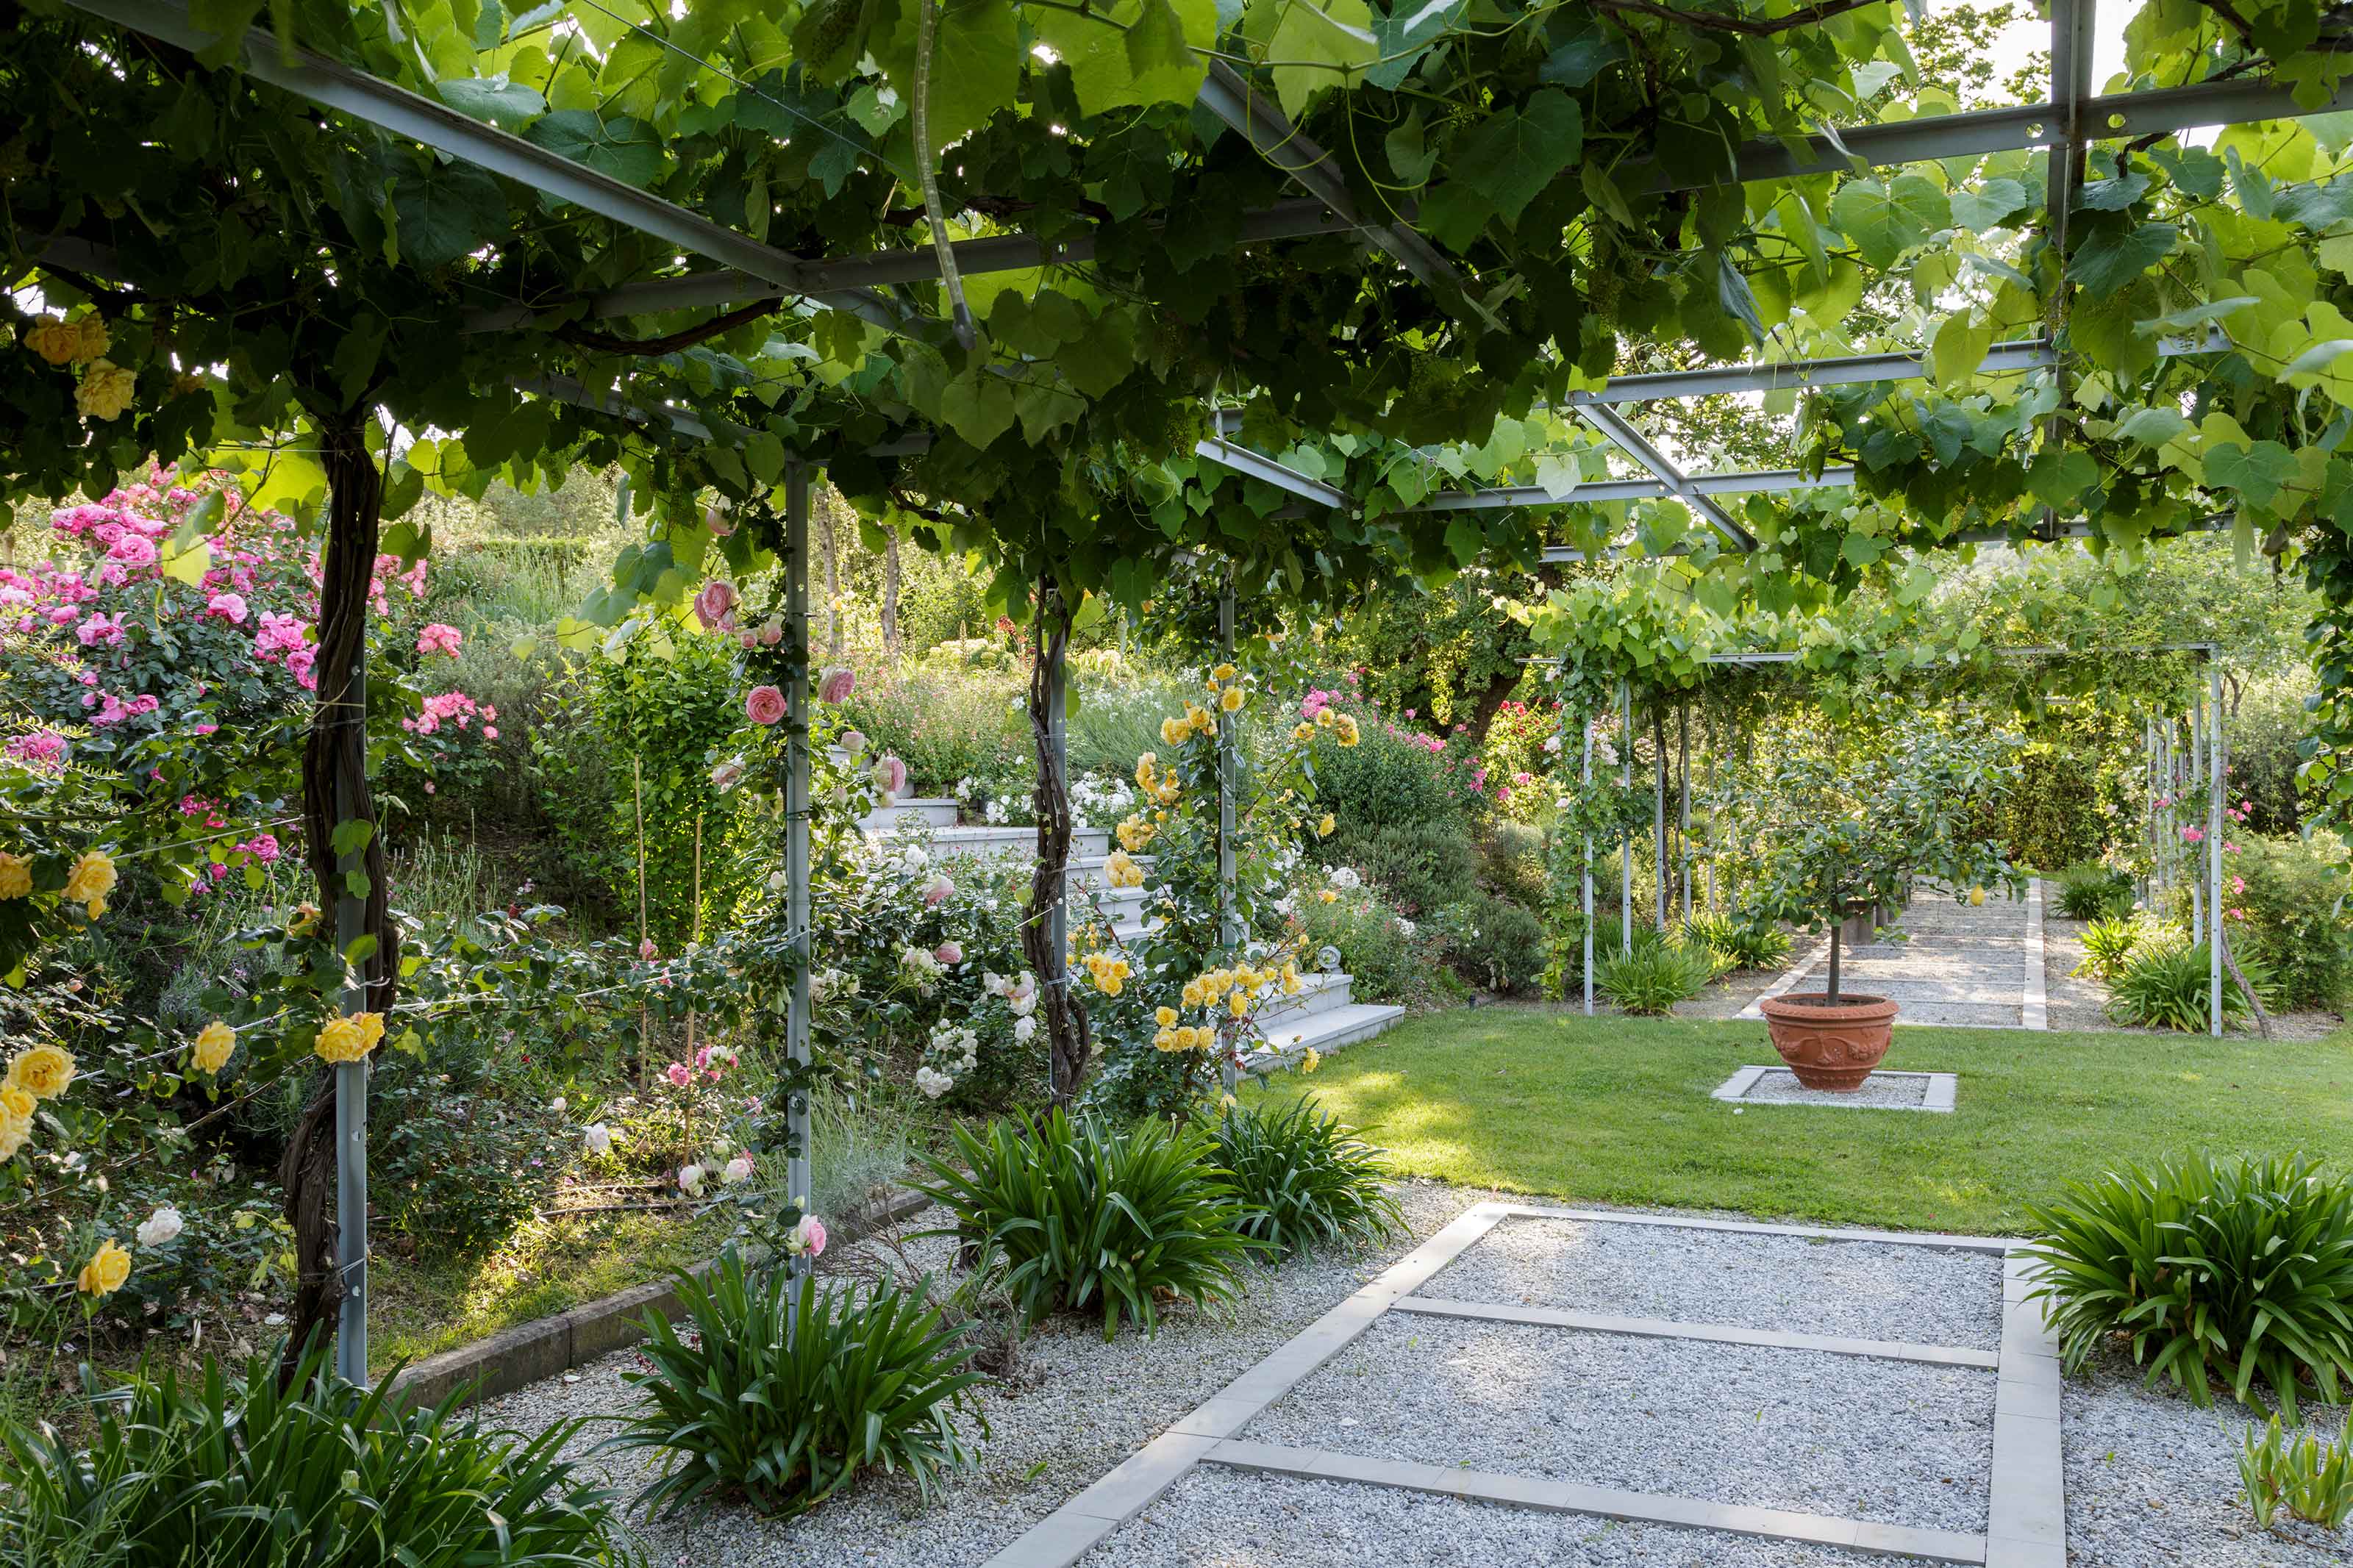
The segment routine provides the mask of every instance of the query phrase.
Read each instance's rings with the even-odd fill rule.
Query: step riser
[[[860,819],[860,826],[871,836],[887,836],[908,826],[920,825],[936,828],[955,826],[958,806],[954,800],[905,800],[891,807],[878,809]]]
[[[1253,1052],[1245,1064],[1255,1069],[1291,1066],[1310,1047],[1324,1057],[1347,1046],[1377,1037],[1404,1018],[1402,1007],[1369,1005],[1356,1005],[1313,1020],[1293,1037],[1288,1031],[1273,1030],[1274,1047]]]
[[[1351,982],[1346,975],[1334,975],[1325,978],[1322,984],[1307,984],[1298,996],[1281,999],[1279,1005],[1262,1015],[1260,1021],[1261,1029],[1270,1033],[1302,1026],[1305,1019],[1351,1005]]]

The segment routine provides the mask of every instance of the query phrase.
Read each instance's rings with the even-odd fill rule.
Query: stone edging
[[[651,1311],[674,1320],[682,1311],[671,1284],[652,1280],[578,1306],[565,1312],[511,1326],[477,1342],[409,1363],[392,1382],[392,1391],[412,1405],[432,1405],[465,1389],[462,1404],[471,1404],[552,1377],[638,1342],[644,1337],[637,1323]],[[919,1192],[902,1191],[843,1221],[828,1238],[833,1245],[852,1245],[931,1205],[931,1197]],[[715,1258],[694,1266],[690,1271],[700,1278],[716,1265]]]

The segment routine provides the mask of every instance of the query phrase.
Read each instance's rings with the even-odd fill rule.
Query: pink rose
[[[829,704],[839,704],[846,700],[855,688],[855,673],[847,667],[832,667],[825,670],[819,684],[818,693],[820,700]]]
[[[638,949],[638,954],[641,960],[650,962],[655,959],[658,951],[654,942],[649,937],[641,940]]]
[[[705,520],[706,525],[714,536],[723,538],[732,535],[735,528],[729,515],[720,505],[714,502],[706,509]]]
[[[496,741],[499,737],[499,731],[495,726],[486,725],[481,729],[481,736],[486,741]]]
[[[747,694],[744,705],[746,715],[754,721],[764,726],[775,725],[786,716],[786,699],[778,688],[773,685],[760,685]]]
[[[666,1076],[674,1088],[686,1089],[691,1080],[691,1069],[681,1062],[674,1061],[666,1068]]]
[[[925,888],[923,896],[926,908],[935,907],[952,895],[955,889],[955,883],[944,874],[935,878]]]
[[[944,966],[953,967],[962,963],[963,953],[960,944],[952,940],[942,942],[934,951],[934,957]]]
[[[772,647],[781,645],[786,629],[780,620],[772,618],[758,628],[757,640],[763,646]]]
[[[893,754],[887,753],[875,763],[872,776],[877,788],[887,795],[895,796],[905,790],[907,783],[907,770],[903,762]]]
[[[459,657],[463,635],[456,628],[441,623],[431,623],[421,628],[417,640],[417,651],[421,657],[439,653],[454,658]]]
[[[844,752],[853,756],[862,752],[867,745],[867,739],[860,731],[853,729],[841,732],[839,738],[839,744]]]
[[[736,592],[732,584],[724,580],[714,580],[705,584],[694,600],[694,612],[706,630],[716,630],[732,624],[732,613],[737,601]]]
[[[207,613],[216,614],[234,625],[241,625],[248,618],[248,606],[242,595],[232,592],[214,594],[207,602]]]

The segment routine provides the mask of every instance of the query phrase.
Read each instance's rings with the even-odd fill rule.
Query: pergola
[[[2225,913],[2221,889],[2228,745],[2223,727],[2222,678],[2214,644],[2198,641],[2151,648],[2103,648],[2084,656],[2106,658],[2144,653],[2187,654],[2207,668],[2207,679],[2187,713],[2143,714],[2144,835],[2153,868],[2143,891],[2152,899],[2169,885],[2172,848],[2184,826],[2199,826],[2205,849],[2203,876],[2192,883],[2191,931],[2209,945],[2209,1034],[2222,1036]],[[1663,931],[1669,909],[1667,759],[1662,748],[1653,766],[1652,832],[1655,847],[1657,926]],[[1582,838],[1582,1009],[1588,1017],[1595,1013],[1593,838]],[[1689,703],[1685,700],[1678,779],[1681,840],[1677,856],[1683,918],[1691,918]],[[1788,667],[1802,662],[1803,653],[1778,650],[1726,652],[1706,656],[1701,662],[1715,667]],[[1620,679],[1616,695],[1622,742],[1620,788],[1633,785],[1633,696],[1630,682]],[[1620,842],[1620,942],[1623,949],[1632,948],[1633,838],[1630,832]],[[2077,658],[2073,650],[2056,646],[1995,649],[1996,657],[2020,660]],[[2209,792],[2203,825],[2186,824],[2179,807],[2181,793],[2202,785]],[[1586,789],[1593,785],[1593,714],[1583,714],[1579,784]]]
[[[938,342],[951,328],[881,291],[891,285],[943,277],[944,253],[965,277],[1090,261],[1095,247],[1083,237],[1050,245],[1015,234],[845,256],[803,257],[762,242],[401,87],[255,28],[232,51],[248,76],[651,237],[712,265],[708,269],[634,280],[576,300],[592,320],[783,299],[849,312],[887,331]],[[2353,108],[2353,81],[2310,106],[2275,86],[2242,77],[2160,90],[2101,97],[2091,93],[2093,0],[2049,0],[2052,71],[2046,102],[1828,130],[1793,142],[1757,140],[1734,150],[1735,177],[1747,183],[2017,150],[2049,150],[2049,223],[2061,241],[2091,142]],[[1901,352],[1630,376],[1567,400],[1575,416],[1645,476],[1589,481],[1558,493],[1525,487],[1460,489],[1428,496],[1419,510],[1544,508],[1642,499],[1677,499],[1712,527],[1729,552],[1754,550],[1757,540],[1715,498],[1851,484],[1852,469],[1685,473],[1620,411],[1650,401],[1917,378],[1925,373],[1921,355]],[[1304,194],[1243,216],[1240,245],[1350,232],[1405,269],[1450,311],[1465,310],[1462,273],[1413,226],[1359,211],[1337,163],[1256,85],[1219,59],[1209,68],[1197,107],[1242,136]],[[807,458],[793,457],[784,479],[791,642],[801,671],[792,682],[786,852],[791,929],[805,960],[809,940],[806,537],[811,478]],[[339,1325],[338,1371],[365,1380],[365,1065],[338,1067],[339,1265],[345,1285]],[[681,442],[741,446],[750,432],[633,398],[629,388],[549,377],[517,381],[516,393],[591,407]],[[1223,416],[1198,455],[1283,490],[1301,507],[1348,508],[1349,494],[1237,442],[1239,420]],[[179,0],[67,0],[74,8],[181,48],[200,49],[221,41]],[[1993,346],[1982,368],[1994,372],[2065,371],[2050,342],[2038,339]],[[111,257],[75,242],[59,242],[46,259],[102,277],[119,275]],[[808,1060],[806,965],[792,999],[786,1046],[796,1062]],[[492,332],[528,324],[537,307],[521,301],[477,314],[470,330]],[[799,1156],[787,1177],[796,1195],[806,1190],[807,1098],[796,1093],[790,1110]],[[1620,170],[1639,190],[1688,189],[1651,161]],[[2035,536],[2055,540],[2082,531],[2068,520],[2046,516]],[[360,913],[348,900],[338,906],[339,937],[354,934]],[[2168,353],[2200,353],[2211,343],[2168,343]],[[883,450],[919,450],[921,437]]]

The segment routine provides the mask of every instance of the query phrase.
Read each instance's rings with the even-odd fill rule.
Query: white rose
[[[721,1183],[729,1185],[738,1184],[749,1179],[753,1173],[752,1163],[747,1156],[739,1154],[727,1162],[721,1173]]]
[[[680,1170],[678,1176],[679,1188],[691,1196],[699,1196],[707,1173],[700,1163],[690,1163]]]
[[[609,1154],[612,1147],[613,1138],[610,1129],[601,1122],[587,1126],[584,1131],[583,1139],[585,1148],[587,1152],[600,1156]]]
[[[567,1110],[567,1099],[563,1096],[558,1096],[550,1101],[548,1109],[551,1113],[561,1114]]]
[[[164,1205],[156,1208],[145,1222],[138,1226],[135,1235],[140,1246],[147,1247],[159,1247],[177,1237],[184,1230],[184,1220],[178,1210],[172,1205]]]
[[[928,1098],[936,1100],[953,1086],[954,1079],[927,1067],[921,1067],[915,1073],[915,1086]]]

